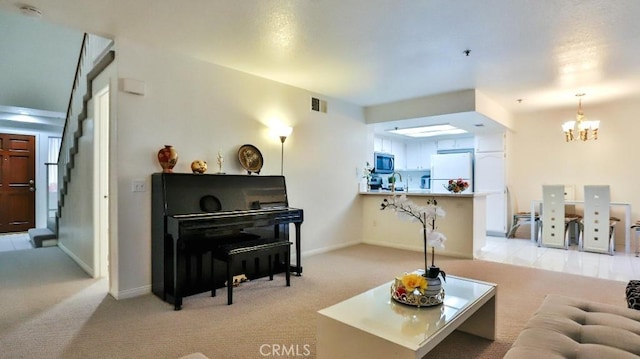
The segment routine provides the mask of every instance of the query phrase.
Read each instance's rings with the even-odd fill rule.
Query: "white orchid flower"
[[[443,233],[436,231],[431,231],[431,232],[427,234],[427,244],[430,246],[440,248],[444,248],[444,242],[447,238],[446,237]]]

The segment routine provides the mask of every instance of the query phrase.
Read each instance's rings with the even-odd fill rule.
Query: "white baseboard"
[[[351,241],[353,242],[342,243],[337,245],[325,247],[308,251],[304,251],[301,255],[303,258],[309,256],[325,253],[335,250],[359,244],[361,244],[361,242],[357,241]]]
[[[149,294],[151,293],[151,285],[147,285],[147,286],[123,290],[116,293],[112,293],[112,295],[116,300],[127,299],[136,297]]]
[[[124,290],[116,293],[110,293],[116,300],[125,299],[136,297],[144,295],[151,293],[151,285],[147,285],[142,287]],[[86,272],[93,278],[93,269],[79,258],[61,243],[58,243],[58,247],[65,253],[75,262]]]
[[[147,285],[141,287],[123,290],[116,293],[110,293],[116,300],[127,299],[136,297],[146,295],[151,293],[151,285]],[[318,254],[326,253],[331,251],[340,249],[363,243],[358,241],[353,241],[303,252],[302,258]],[[93,276],[93,269],[90,267],[71,252],[62,244],[58,243],[59,248],[68,255],[84,270],[90,275]],[[423,249],[418,247],[393,244],[382,242],[367,241],[363,244],[367,244],[400,249],[414,251],[422,251]],[[456,253],[447,253],[446,256],[460,257],[464,257],[463,255]]]
[[[399,249],[419,252],[423,252],[423,248],[422,245],[410,246],[412,245],[405,245],[393,243],[372,241],[365,241],[364,244],[367,244],[379,246]],[[448,257],[473,259],[466,254],[453,251],[449,251],[444,253],[442,251],[438,252],[436,248],[436,254]]]
[[[73,260],[86,272],[92,277],[94,277],[94,269],[88,265],[84,262],[60,242],[58,242],[58,247],[65,253]]]
[[[407,245],[382,241],[377,241],[367,240],[362,243],[367,244],[379,246],[399,249],[413,251],[422,252],[423,250],[422,245]]]
[[[110,293],[116,300],[132,298],[149,294],[153,291],[151,285],[144,286],[120,291],[116,293]],[[361,243],[353,241],[354,242],[344,243],[337,245],[303,252],[301,255],[303,258],[314,255],[328,252],[346,247],[356,245]],[[295,256],[292,260],[292,264],[296,263]],[[304,262],[302,264],[304,267]]]

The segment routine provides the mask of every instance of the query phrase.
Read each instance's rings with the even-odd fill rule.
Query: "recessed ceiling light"
[[[42,17],[42,13],[40,10],[33,6],[29,5],[21,5],[19,9],[23,15],[34,18],[40,18]]]
[[[468,131],[446,124],[439,124],[437,125],[416,127],[399,129],[399,127],[391,130],[386,130],[391,133],[417,138],[438,136],[443,135],[449,135],[466,133]]]

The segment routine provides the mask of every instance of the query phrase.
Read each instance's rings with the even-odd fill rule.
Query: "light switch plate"
[[[132,183],[132,192],[145,192],[146,190],[146,184],[144,180],[133,180]]]

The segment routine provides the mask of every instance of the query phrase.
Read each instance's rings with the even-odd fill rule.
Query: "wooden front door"
[[[0,134],[0,233],[25,231],[35,227],[35,136],[8,134]]]

